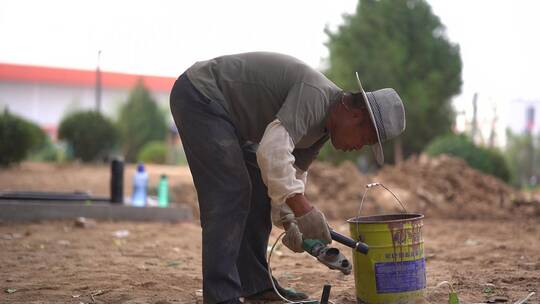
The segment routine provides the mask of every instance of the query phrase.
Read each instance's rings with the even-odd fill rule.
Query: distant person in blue
[[[330,139],[334,147],[343,151],[357,150],[366,145],[371,145],[378,163],[382,164],[384,160],[381,143],[399,135],[405,129],[405,117],[403,103],[393,88],[364,93],[357,75],[360,93],[345,92],[319,72],[297,59],[286,55],[262,52],[248,53],[224,56],[196,63],[178,78],[171,92],[170,105],[182,142],[198,195],[202,230],[203,284],[204,303],[241,303],[239,298],[243,297],[249,300],[278,300],[267,271],[266,252],[272,223],[287,230],[282,243],[295,252],[302,252],[302,238],[317,239],[331,243],[330,233],[324,214],[304,195],[308,168],[325,142]],[[302,300],[308,297],[303,293],[281,287],[274,279],[280,293],[292,300]]]

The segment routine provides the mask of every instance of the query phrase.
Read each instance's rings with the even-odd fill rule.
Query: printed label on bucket
[[[407,261],[380,263],[375,263],[375,272],[377,293],[392,293],[413,291],[423,289],[426,287],[425,265],[425,258],[412,261]]]

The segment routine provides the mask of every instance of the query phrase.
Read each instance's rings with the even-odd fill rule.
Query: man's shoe
[[[217,303],[219,304],[242,304],[242,302],[238,299],[232,299],[222,302]]]
[[[273,278],[276,288],[282,296],[289,300],[294,301],[299,301],[308,299],[308,296],[304,293],[293,290],[295,289],[284,288],[280,286],[275,278]],[[282,300],[272,287],[271,289],[264,290],[255,294],[245,297],[245,299],[253,301],[280,301]]]

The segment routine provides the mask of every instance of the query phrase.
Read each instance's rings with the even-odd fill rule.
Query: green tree
[[[59,139],[65,140],[72,150],[73,156],[80,159],[85,162],[89,162],[104,156],[113,149],[117,142],[118,137],[116,128],[112,122],[100,113],[95,111],[81,111],[75,112],[68,115],[61,121],[58,133]]]
[[[157,140],[164,140],[166,135],[167,126],[165,117],[158,107],[156,102],[154,101],[149,92],[140,80],[130,93],[127,103],[121,107],[118,124],[122,142],[122,149],[126,160],[132,162],[136,161],[137,154],[146,143]]]
[[[444,26],[424,0],[361,0],[358,5],[355,14],[345,16],[343,24],[334,32],[327,29],[329,56],[329,66],[326,75],[344,89],[352,91],[359,91],[354,76],[355,71],[359,72],[363,86],[367,90],[391,87],[397,90],[405,104],[407,127],[403,135],[394,144],[400,145],[398,151],[402,151],[404,156],[420,152],[427,143],[437,136],[449,132],[454,120],[454,115],[450,98],[461,91],[461,75],[462,65],[458,45],[452,43],[446,38]],[[384,148],[389,156],[392,147],[388,145]]]

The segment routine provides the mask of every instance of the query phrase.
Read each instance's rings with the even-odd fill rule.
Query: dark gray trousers
[[[256,293],[271,288],[267,270],[266,252],[270,232],[272,228],[270,213],[270,200],[256,164],[255,150],[252,146],[241,142],[227,112],[220,104],[205,97],[192,84],[184,73],[174,84],[170,98],[171,111],[178,129],[197,191],[200,210],[200,219],[202,228],[203,296],[205,303],[212,304]]]

